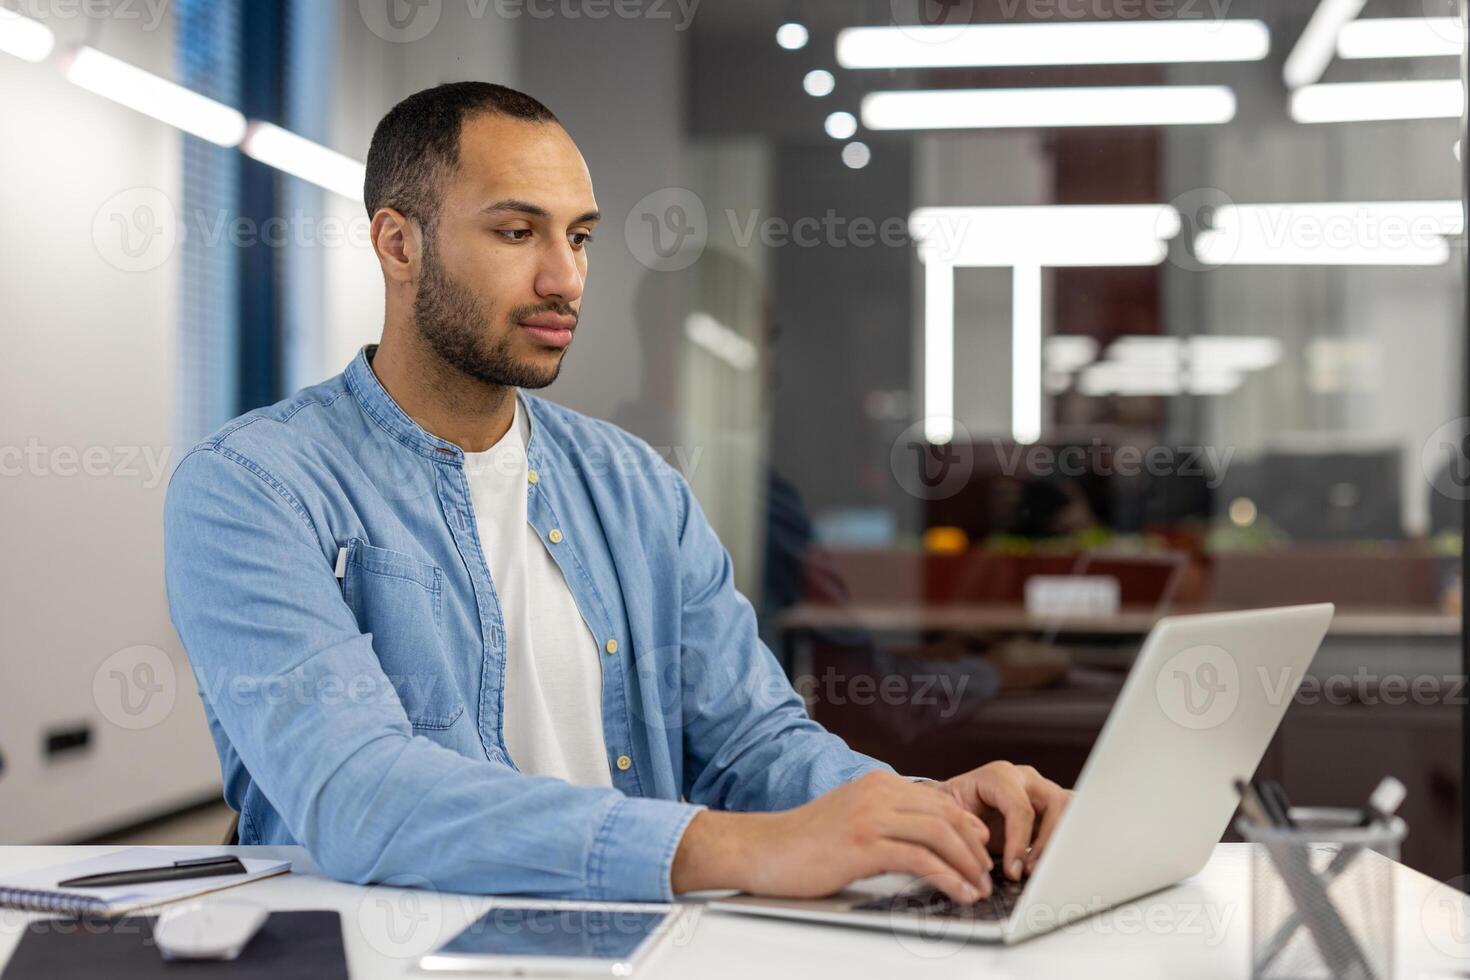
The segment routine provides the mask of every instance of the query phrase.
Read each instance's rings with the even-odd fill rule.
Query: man
[[[327,874],[361,883],[412,873],[450,890],[613,900],[667,900],[673,892],[726,887],[779,896],[826,895],[856,879],[891,870],[924,876],[960,902],[989,894],[993,851],[1018,879],[1048,842],[1068,794],[1030,769],[999,762],[936,785],[907,781],[815,725],[758,635],[752,607],[733,588],[730,562],[681,476],[632,435],[516,390],[550,385],[575,335],[597,209],[587,168],[571,138],[545,107],[523,94],[487,83],[453,83],[418,93],[394,107],[377,127],[368,156],[365,199],[387,294],[382,343],[365,348],[342,375],[231,422],[182,459],[170,483],[165,520],[166,576],[172,616],[195,670],[243,843],[303,843]]]

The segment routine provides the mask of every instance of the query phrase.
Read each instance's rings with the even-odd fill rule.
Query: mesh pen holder
[[[1394,868],[1407,827],[1401,818],[1358,828],[1359,810],[1321,808],[1291,808],[1297,829],[1263,827],[1241,818],[1235,826],[1245,841],[1260,845],[1252,852],[1251,885],[1252,935],[1251,951],[1252,977],[1261,980],[1392,980],[1394,963]],[[1369,851],[1391,859],[1384,862]]]

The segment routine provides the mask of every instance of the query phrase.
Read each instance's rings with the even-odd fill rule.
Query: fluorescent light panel
[[[80,87],[211,142],[228,147],[237,145],[245,134],[246,121],[239,111],[87,46],[82,46],[72,51],[65,69],[66,78]]]
[[[363,163],[269,123],[253,122],[241,147],[242,151],[253,158],[352,200],[362,201],[365,167]]]
[[[956,26],[855,27],[839,31],[835,54],[840,65],[852,69],[877,69],[1251,61],[1266,58],[1271,41],[1267,26],[1258,20],[996,24]]]
[[[925,264],[924,361],[925,439],[932,444],[947,444],[953,439],[954,427],[954,268],[938,261]]]
[[[0,50],[29,62],[38,63],[45,60],[53,50],[55,42],[54,32],[45,24],[0,6]]]
[[[1283,66],[1283,76],[1288,86],[1294,89],[1317,82],[1332,59],[1340,32],[1344,26],[1356,18],[1364,5],[1365,0],[1321,0]]]
[[[1406,17],[1355,20],[1343,27],[1337,38],[1337,55],[1345,59],[1440,57],[1458,56],[1466,42],[1466,32],[1458,17]]]
[[[919,244],[919,259],[963,267],[1068,266],[1119,266],[1160,264],[1168,254],[1165,242],[1180,232],[1179,213],[1169,205],[1036,206],[923,207],[910,214],[909,231]]]
[[[1013,271],[1012,316],[1012,394],[1011,421],[1013,437],[1018,444],[1033,444],[1040,438],[1042,423],[1041,358],[1042,342],[1042,292],[1041,269],[1036,266],[1016,266]]]
[[[1464,98],[1462,83],[1457,79],[1309,84],[1290,95],[1290,114],[1299,123],[1335,123],[1360,121],[1444,118],[1459,118],[1463,112]]]
[[[867,128],[877,130],[1027,128],[1218,124],[1230,121],[1236,113],[1236,98],[1229,86],[1108,86],[1000,89],[883,91],[866,94],[861,103],[862,122]]]
[[[1220,395],[1232,392],[1244,381],[1243,376],[1237,371],[1205,368],[1182,370],[1178,367],[1158,366],[1141,367],[1114,362],[1101,362],[1085,368],[1078,377],[1077,388],[1082,394],[1090,396],[1121,395],[1143,396],[1208,395]]]
[[[1044,349],[1045,365],[1048,370],[1066,373],[1073,372],[1095,361],[1098,351],[1098,342],[1091,337],[1076,335],[1054,335],[1045,341]]]
[[[689,340],[737,370],[746,371],[753,369],[759,361],[759,351],[753,343],[707,313],[695,312],[686,317],[685,334]]]

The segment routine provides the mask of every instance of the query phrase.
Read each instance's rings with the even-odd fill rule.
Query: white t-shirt
[[[503,616],[506,646],[504,713],[505,746],[513,762],[523,773],[561,778],[576,785],[612,786],[602,723],[602,670],[600,650],[545,542],[528,520],[528,466],[526,452],[530,425],[516,396],[515,419],[507,432],[490,450],[463,454],[478,532]]]

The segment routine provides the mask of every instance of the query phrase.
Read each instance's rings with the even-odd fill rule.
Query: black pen
[[[59,882],[57,887],[92,888],[227,875],[244,874],[247,870],[236,856],[213,856],[177,861],[168,866],[122,870],[79,877]]]

